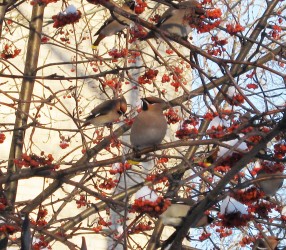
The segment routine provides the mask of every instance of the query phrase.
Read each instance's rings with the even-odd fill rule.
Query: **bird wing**
[[[85,118],[88,120],[95,117],[100,115],[104,115],[111,111],[116,103],[115,100],[108,100],[106,101],[105,101],[97,106],[91,111],[91,115]]]
[[[166,11],[165,11],[161,17],[156,25],[157,27],[161,27],[159,26],[163,23],[173,15],[174,14],[173,12],[177,9],[175,9],[172,7],[171,7]]]
[[[111,17],[109,17],[104,23],[97,31],[94,35],[95,36],[99,35],[102,30],[107,26],[115,20]]]

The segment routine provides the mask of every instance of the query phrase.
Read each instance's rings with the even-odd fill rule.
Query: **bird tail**
[[[99,34],[97,38],[92,45],[92,49],[95,50],[97,50],[99,43],[106,37],[103,35]]]

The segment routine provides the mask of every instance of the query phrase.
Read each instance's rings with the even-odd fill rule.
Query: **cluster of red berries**
[[[277,25],[273,25],[272,28],[272,29],[269,33],[270,36],[275,39],[279,39],[281,34],[282,30],[281,26]]]
[[[96,233],[98,233],[102,230],[102,226],[100,225],[96,226],[98,227],[93,227],[92,230],[93,231]]]
[[[152,80],[154,80],[158,74],[158,70],[154,70],[151,69],[147,70],[144,74],[144,75],[138,77],[138,83],[141,84],[151,84],[152,82]]]
[[[210,138],[214,139],[216,138],[220,138],[226,135],[226,127],[221,125],[217,125],[219,126],[213,126],[209,129],[206,131]]]
[[[122,89],[122,82],[118,80],[120,79],[116,78],[113,78],[111,79],[107,79],[102,83],[102,87],[105,88],[108,86],[109,87],[112,89],[115,89],[119,91]]]
[[[284,143],[278,143],[274,145],[274,153],[276,158],[281,159],[284,157],[285,157],[286,151],[286,144]]]
[[[208,112],[202,117],[205,119],[210,121],[213,120],[217,115],[218,117],[218,113],[216,112]]]
[[[18,49],[11,45],[5,44],[3,49],[0,54],[0,57],[3,59],[9,59],[14,58],[20,54],[21,50],[22,49]]]
[[[206,10],[206,13],[198,18],[190,20],[192,22],[194,22],[189,26],[196,28],[198,32],[199,33],[204,33],[209,32],[219,26],[221,22],[221,17],[222,13],[220,9],[214,9],[210,10]],[[206,18],[208,19],[208,22],[204,22],[205,17]]]
[[[229,166],[231,168],[233,165],[234,164],[239,161],[242,157],[243,155],[240,153],[235,152],[233,153],[229,156],[225,158],[224,159],[222,163],[219,165],[224,166]]]
[[[243,102],[244,104],[244,100],[245,100],[243,96],[240,94],[235,94],[232,98],[228,98],[228,100],[227,100],[230,104],[231,105],[240,106]]]
[[[141,0],[136,0],[135,2],[135,6],[134,10],[136,14],[140,14],[144,12],[145,8],[147,7],[147,3],[145,1]]]
[[[170,82],[170,80],[171,80],[169,75],[165,74],[162,76],[162,78],[161,82],[163,83]]]
[[[31,225],[32,224],[36,226],[43,227],[47,225],[47,221],[45,220],[45,216],[46,217],[48,213],[47,209],[41,207],[38,211],[37,217],[36,221],[32,219],[31,221]]]
[[[245,190],[239,190],[233,193],[233,198],[243,203],[244,204],[250,204],[254,202],[256,202],[260,199],[264,197],[264,193],[258,189],[254,186]]]
[[[63,27],[69,24],[75,23],[79,21],[81,17],[82,13],[78,10],[74,13],[59,13],[56,15],[52,16],[52,18],[54,22],[53,27],[56,28]]]
[[[120,51],[117,49],[115,48],[111,50],[107,53],[114,59],[123,58],[127,56],[128,54],[128,49],[125,48]]]
[[[139,222],[141,223],[139,223],[135,226],[130,229],[129,234],[137,234],[141,233],[145,231],[149,231],[152,230],[153,227],[152,226],[151,227],[152,223],[150,220],[148,223]]]
[[[209,233],[203,232],[199,238],[200,241],[203,241],[207,239],[211,236],[211,233]]]
[[[250,205],[248,207],[248,212],[251,213],[255,213],[260,217],[265,219],[268,218],[268,214],[270,213],[272,209],[276,208],[276,205],[273,203],[268,202],[264,201],[260,201],[259,203],[254,203],[256,204]]]
[[[4,133],[0,133],[0,144],[4,142],[6,138],[5,134]]]
[[[224,50],[225,52],[225,48],[222,47],[227,44],[227,40],[225,39],[219,40],[217,36],[212,36],[211,39],[213,42],[213,44],[211,44],[212,48],[208,49],[207,53],[208,52],[211,55],[217,56],[218,55],[220,56],[221,55]]]
[[[69,148],[69,143],[67,141],[63,140],[64,141],[61,141],[59,146],[63,149],[67,148],[68,146]]]
[[[227,24],[226,27],[228,33],[232,36],[238,33],[239,32],[245,31],[244,30],[245,28],[238,23],[234,24],[236,25],[232,24]]]
[[[171,204],[170,200],[165,199],[162,197],[158,197],[156,201],[152,201],[140,198],[135,200],[129,212],[136,213],[134,212],[146,214],[144,213],[146,213],[152,217],[157,217],[167,209]]]
[[[193,117],[189,117],[191,118],[184,120],[180,127],[180,129],[176,131],[176,135],[175,136],[180,139],[188,139],[196,137],[198,133],[198,129],[194,126],[197,126],[199,123],[197,119]]]
[[[29,3],[32,5],[38,4],[41,5],[48,5],[50,3],[55,3],[59,0],[33,0]]]
[[[99,188],[109,190],[114,189],[112,188],[116,187],[118,180],[114,180],[111,178],[107,178],[109,179],[105,179],[102,183],[99,184]]]
[[[182,126],[178,131],[177,129],[175,136],[180,139],[185,140],[189,139],[194,138],[196,137],[198,133],[198,129],[196,128],[189,128],[186,126]]]
[[[168,162],[170,160],[168,158],[162,157],[163,158],[159,158],[157,161],[157,164],[163,164]]]
[[[20,159],[15,159],[14,162],[17,167],[22,168],[23,166],[26,167],[36,168],[41,167],[47,165],[53,165],[54,170],[55,169],[59,168],[59,165],[52,164],[52,163],[54,159],[52,155],[50,154],[47,156],[38,156],[35,154],[31,154],[29,155],[24,153]]]
[[[254,83],[249,83],[251,84],[247,84],[246,87],[249,89],[257,89],[258,87],[258,85]]]
[[[283,172],[285,167],[282,163],[271,162],[267,161],[262,161],[260,164],[262,169],[267,173],[271,174],[272,173]]]
[[[255,243],[256,238],[253,236],[246,236],[244,237],[243,237],[239,243],[242,247],[246,247],[245,246],[253,243],[254,241]]]
[[[193,25],[195,29],[196,28],[198,32],[199,33],[204,33],[209,32],[219,26],[221,22],[221,16],[222,14],[220,9],[213,9],[211,10],[206,10],[206,14],[200,17],[200,20],[197,21],[197,24]],[[208,22],[206,22],[202,21],[206,18],[208,19]]]
[[[115,169],[113,169],[109,170],[109,173],[113,175],[118,174],[118,173],[121,174],[125,172],[127,170],[132,168],[132,165],[130,163],[126,162],[124,163],[118,163],[119,165],[120,166]]]
[[[15,227],[15,226],[7,224],[3,224],[5,225],[1,225],[0,228],[0,232],[3,233],[9,234],[13,234],[18,231],[20,230]]]
[[[134,25],[130,30],[131,40],[130,38],[129,43],[131,43],[137,40],[138,39],[143,38],[147,35],[147,31],[145,30],[143,26],[136,24],[138,25]]]
[[[5,196],[3,195],[1,195],[0,198],[0,211],[6,210],[5,209],[7,205],[7,200]]]
[[[159,176],[155,174],[151,174],[147,176],[145,180],[148,181],[152,182],[154,184],[161,183],[163,183],[169,180],[168,179],[166,176],[161,177],[157,177]]]
[[[112,225],[112,223],[110,222],[106,222],[101,216],[98,222],[98,225],[105,226],[103,227],[108,227]]]
[[[139,51],[129,51],[129,54],[128,63],[135,63],[138,56],[139,57],[141,56],[141,52]]]
[[[77,208],[81,208],[82,207],[87,206],[87,203],[85,195],[80,195],[80,197],[77,201],[76,199]]]
[[[247,225],[249,221],[253,219],[253,216],[250,214],[242,214],[240,211],[232,213],[226,214],[219,214],[218,217],[219,218],[222,220],[220,222],[224,227],[229,228],[245,226]]]
[[[170,124],[175,124],[180,121],[181,118],[180,117],[178,114],[178,110],[176,109],[171,108],[169,109],[165,112],[164,113],[164,114],[167,119],[167,123]]]
[[[217,228],[216,231],[218,234],[219,232],[219,237],[222,238],[228,237],[228,236],[232,235],[232,231],[233,230],[229,229],[223,227],[219,227],[221,228]]]
[[[44,236],[41,235],[39,238],[39,241],[33,244],[32,249],[35,250],[48,249],[52,249],[50,245],[49,247],[49,243],[45,241]]]

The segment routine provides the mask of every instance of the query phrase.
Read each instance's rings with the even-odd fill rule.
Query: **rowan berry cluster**
[[[86,199],[85,195],[80,195],[80,197],[77,201],[76,199],[77,208],[80,208],[84,206],[87,206],[88,203]]]
[[[47,222],[45,218],[48,214],[48,213],[47,209],[41,207],[38,211],[37,217],[36,221],[32,219],[31,222],[31,224],[41,227],[42,227],[46,226],[48,222]]]
[[[233,193],[233,197],[237,200],[243,203],[244,204],[250,204],[254,202],[256,202],[260,199],[264,197],[264,193],[255,187],[252,187],[245,190],[239,190]]]
[[[248,212],[251,213],[256,213],[260,218],[264,218],[265,219],[269,217],[270,216],[268,216],[271,211],[277,207],[276,204],[265,201],[261,201],[259,202],[248,206]]]
[[[128,49],[125,48],[121,50],[121,51],[115,48],[111,50],[107,53],[114,59],[123,58],[127,56],[128,54]],[[113,62],[115,62],[118,60],[114,61],[113,59]]]
[[[249,221],[253,219],[253,216],[250,214],[242,214],[240,211],[232,213],[226,214],[218,214],[218,218],[220,218],[221,219],[220,224],[225,227],[228,228],[238,227],[245,226],[247,225]]]
[[[121,174],[125,172],[127,170],[132,168],[132,165],[130,163],[126,162],[124,163],[118,163],[119,166],[115,169],[113,169],[109,170],[109,173],[113,175],[117,174]]]
[[[226,27],[228,33],[232,36],[238,33],[239,32],[245,31],[244,30],[245,28],[238,23],[234,24],[227,24]]]
[[[180,129],[176,131],[176,135],[175,136],[180,139],[188,139],[196,137],[198,133],[198,129],[194,126],[197,126],[199,123],[196,118],[190,118],[188,119],[183,121],[183,122],[180,127]]]
[[[139,222],[141,223],[139,223],[135,226],[130,229],[129,234],[135,234],[142,233],[142,232],[151,230],[154,227],[150,226],[152,225],[152,222],[150,221],[147,223]]]
[[[215,56],[219,56],[221,55],[224,50],[225,52],[225,48],[222,47],[227,44],[227,40],[225,39],[223,39],[219,40],[218,36],[212,36],[211,39],[214,42],[210,45],[211,47],[211,48],[207,50],[208,54]]]
[[[129,43],[132,43],[138,39],[144,38],[147,34],[147,32],[144,28],[143,26],[137,24],[133,26],[130,30],[131,40],[130,38]]]
[[[55,3],[59,0],[33,0],[29,3],[32,5],[38,4],[41,5],[48,5],[50,3]]]
[[[141,84],[151,84],[152,82],[156,77],[157,76],[159,71],[157,70],[148,69],[143,75],[138,77],[138,83]]]
[[[147,3],[145,1],[141,0],[136,0],[135,2],[135,6],[134,10],[136,14],[140,14],[144,12],[146,7],[147,7]]]
[[[35,243],[33,243],[32,249],[35,250],[48,249],[52,249],[50,245],[49,247],[49,243],[45,241],[44,236],[41,235],[39,238],[36,239],[39,240]]]
[[[18,49],[13,45],[5,44],[2,51],[1,50],[0,57],[3,59],[9,59],[14,58],[20,54],[21,50],[22,49]]]
[[[116,187],[118,180],[114,180],[111,178],[107,178],[109,179],[104,179],[102,183],[99,184],[99,188],[109,190],[114,188],[115,187]]]
[[[63,13],[61,12],[56,15],[52,16],[52,18],[54,22],[53,26],[54,28],[58,28],[66,26],[66,25],[78,22],[80,20],[82,13],[78,10],[74,13]]]
[[[15,233],[15,232],[19,231],[19,228],[15,227],[17,226],[6,224],[0,226],[0,231],[1,233],[10,234],[10,235]]]
[[[156,201],[153,201],[155,202],[149,200],[140,198],[135,200],[129,212],[136,213],[134,212],[146,214],[144,213],[146,213],[152,217],[157,217],[167,209],[171,204],[171,202],[170,201],[165,199],[162,197],[158,197]]]
[[[244,237],[243,237],[239,243],[242,247],[246,247],[246,245],[248,245],[254,242],[255,242],[256,238],[253,236],[246,236]]]
[[[167,119],[167,123],[170,124],[174,124],[180,121],[180,116],[178,114],[178,110],[176,109],[171,108],[169,109],[165,112],[164,113],[164,114]]]
[[[5,134],[4,133],[0,133],[0,144],[4,142],[6,138]]]
[[[207,10],[205,15],[200,16],[200,19],[194,22],[195,23],[190,26],[197,29],[198,33],[204,33],[209,32],[219,26],[221,22],[221,17],[222,13],[220,9],[213,9],[211,10]],[[204,22],[204,19],[208,19],[208,22]]]
[[[49,156],[38,156],[35,154],[31,154],[29,155],[24,153],[20,159],[15,159],[14,162],[17,167],[22,168],[23,166],[25,167],[36,168],[41,167],[47,165],[53,165],[54,170],[55,169],[59,168],[59,166],[52,163],[54,159],[52,155],[50,154],[47,155]]]

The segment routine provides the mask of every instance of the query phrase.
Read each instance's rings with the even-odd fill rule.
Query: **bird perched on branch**
[[[176,203],[178,204],[173,204],[167,208],[167,210],[160,215],[162,222],[165,226],[172,226],[176,228],[180,226],[187,215],[192,206],[191,205]],[[214,219],[210,216],[204,215],[197,223],[194,227],[194,228],[206,226],[211,223]]]
[[[205,11],[196,0],[190,0],[188,1],[181,2],[176,6],[179,8],[170,7],[161,17],[156,25],[160,29],[181,37],[187,38],[188,34],[191,32],[192,28],[190,25],[200,22],[200,16],[205,14]],[[153,31],[151,31],[144,37],[140,39],[144,40],[156,37],[157,34]]]
[[[278,237],[272,236],[267,236],[266,239],[257,239],[254,244],[252,248],[254,250],[276,250],[279,242],[277,238]]]
[[[195,201],[191,199],[180,199],[185,202],[183,203],[175,203],[168,207],[166,211],[164,212],[159,216],[162,221],[163,225],[167,226],[171,226],[177,229],[172,235],[170,235],[168,239],[164,241],[164,242],[161,249],[165,249],[168,245],[172,243],[175,238],[177,234],[177,230],[179,230],[184,220],[188,214],[191,209],[196,205]],[[208,225],[212,223],[214,219],[211,217],[207,215],[203,215],[193,228],[203,227]]]
[[[263,169],[261,169],[257,174],[257,179],[262,178],[267,178],[266,180],[260,181],[257,184],[261,190],[265,193],[266,196],[271,196],[275,195],[278,190],[283,186],[284,179],[282,177],[281,179],[271,178],[271,176],[278,175],[280,174],[281,176],[283,173],[283,171],[281,171],[277,170],[276,172],[272,172],[266,171]]]
[[[109,125],[119,119],[120,116],[126,113],[127,107],[126,99],[122,96],[119,98],[111,100],[107,100],[97,106],[91,111],[91,115],[87,116],[83,125],[84,126],[91,124],[98,126],[105,125]]]
[[[113,13],[111,17],[109,17],[94,35],[94,36],[98,36],[92,46],[92,49],[97,49],[97,47],[102,40],[106,37],[114,35],[119,32],[126,28],[132,21],[127,18],[115,13]],[[122,7],[122,9],[126,11],[134,14],[135,2],[132,0],[126,0]]]
[[[131,128],[130,140],[132,145],[135,150],[139,150],[148,147],[157,145],[161,143],[165,136],[167,129],[167,122],[163,113],[163,107],[167,104],[163,99],[155,97],[147,97],[142,99],[142,111],[136,116],[133,124]]]

